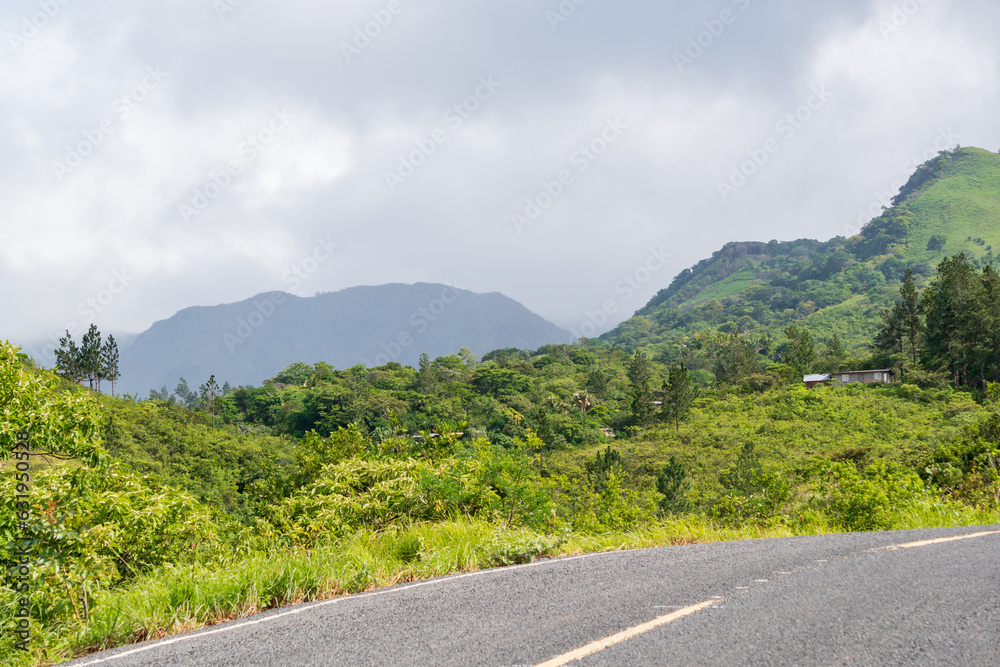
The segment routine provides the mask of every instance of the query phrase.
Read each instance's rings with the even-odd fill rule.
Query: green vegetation
[[[31,540],[32,654],[14,651],[14,567],[0,595],[6,664],[58,661],[95,650],[236,618],[291,602],[319,599],[444,573],[531,561],[540,556],[711,540],[1000,521],[1000,418],[957,388],[921,389],[912,385],[835,387],[809,391],[787,380],[789,365],[775,364],[733,384],[700,387],[686,367],[592,346],[550,346],[537,351],[497,350],[478,363],[469,353],[422,362],[419,370],[391,364],[373,369],[294,365],[260,388],[241,387],[221,397],[205,391],[195,411],[171,397],[139,401],[101,396],[38,369],[6,343],[0,348],[5,456],[21,428],[34,433],[30,518],[23,530],[17,521],[12,464],[0,464],[0,529],[8,564],[23,533]],[[990,406],[1000,403],[1000,389],[994,387]]]
[[[212,375],[194,391],[183,378],[174,391],[153,391],[145,402],[99,394],[99,380],[117,381],[116,354],[93,326],[78,348],[67,334],[60,356],[60,376],[41,370],[9,343],[0,344],[0,552],[5,565],[0,597],[0,660],[7,665],[50,664],[108,647],[176,633],[294,602],[322,599],[420,578],[588,551],[770,536],[1000,523],[1000,279],[991,265],[1000,161],[984,151],[962,148],[924,164],[887,211],[852,240],[732,245],[680,277],[642,312],[603,340],[490,352],[478,361],[469,349],[432,359],[424,354],[415,368],[395,364],[337,369],[326,363],[293,363],[260,387],[220,387]],[[804,388],[803,373],[897,367],[903,383]],[[23,601],[31,613],[29,652],[18,652],[17,617]],[[31,434],[30,484],[16,442],[24,431]]]
[[[882,314],[882,324],[875,338],[874,347],[880,354],[875,358],[886,365],[890,363],[922,384],[943,384],[948,377],[955,385],[972,387],[984,393],[988,388],[988,383],[1000,381],[1000,274],[989,264],[979,272],[964,254],[942,260],[937,270],[937,277],[920,296],[909,273],[900,291],[900,300]]]
[[[891,304],[908,270],[912,271],[918,288],[927,285],[943,252],[953,255],[963,253],[979,269],[995,260],[994,247],[1000,247],[1000,155],[976,148],[960,148],[945,152],[921,166],[893,201],[893,206],[867,224],[858,236],[822,242],[811,240],[729,243],[714,255],[682,273],[631,319],[600,338],[602,343],[631,353],[640,348],[652,357],[677,344],[697,345],[698,335],[717,331],[747,333],[779,339],[784,328],[793,325],[808,329],[816,341],[826,343],[836,334],[849,355],[863,356],[878,325],[878,314]]]

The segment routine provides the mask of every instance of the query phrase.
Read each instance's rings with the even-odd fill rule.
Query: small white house
[[[876,384],[881,383],[890,384],[894,382],[894,372],[889,369],[876,370],[841,372],[829,374],[806,375],[803,380],[809,390],[818,385],[830,386],[835,383],[840,384]]]

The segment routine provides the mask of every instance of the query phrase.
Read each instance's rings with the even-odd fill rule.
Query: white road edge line
[[[255,619],[238,622],[219,628],[195,632],[167,639],[110,656],[80,663],[79,667],[97,665],[159,648],[218,634],[222,634],[250,626],[269,622],[321,607],[384,595],[402,592],[421,587],[446,583],[471,577],[507,572],[514,570],[572,561],[603,554],[599,552],[563,558],[542,560],[527,564],[483,570],[415,582],[396,587],[351,595],[310,603],[295,609]]]
[[[662,616],[643,624],[625,630],[539,664],[534,667],[559,667],[601,651],[614,645],[623,642],[684,617],[690,615],[717,604],[720,600],[714,599],[684,608],[670,614]]]
[[[1000,534],[1000,531],[990,531],[951,537],[926,540],[907,543],[885,547],[883,549],[915,548],[937,544],[945,543],[987,536]]]

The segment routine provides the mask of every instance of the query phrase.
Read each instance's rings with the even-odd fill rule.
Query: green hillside
[[[0,559],[10,563],[26,549],[29,597],[14,595],[19,569],[8,566],[0,591],[0,665],[54,664],[99,650],[238,618],[271,608],[449,573],[532,561],[537,556],[714,540],[866,530],[989,524],[1000,522],[1000,482],[995,463],[1000,457],[1000,385],[994,385],[984,407],[956,388],[923,389],[907,384],[805,389],[799,382],[757,390],[741,385],[690,391],[687,411],[676,421],[669,398],[677,367],[585,344],[548,346],[533,351],[497,350],[479,361],[468,355],[423,360],[418,370],[393,363],[377,368],[292,365],[263,387],[242,387],[218,399],[190,397],[186,407],[171,396],[143,401],[102,396],[36,368],[16,348],[0,342]],[[32,620],[31,641],[19,652],[18,615],[26,604]],[[30,486],[15,478],[17,469],[30,472]]]
[[[850,353],[864,355],[879,323],[878,314],[897,298],[900,283],[908,269],[913,271],[921,287],[934,275],[934,266],[945,257],[963,252],[979,266],[995,261],[994,246],[1000,251],[1000,155],[980,149],[962,148],[944,153],[920,166],[892,202],[893,206],[868,223],[858,236],[821,241],[811,240],[729,243],[707,259],[678,275],[669,287],[659,292],[636,316],[600,338],[604,343],[627,350],[686,344],[700,332],[729,331],[760,334],[777,340],[787,325],[805,326],[816,340],[826,342],[835,332]]]

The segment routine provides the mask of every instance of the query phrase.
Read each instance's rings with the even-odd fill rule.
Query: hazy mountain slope
[[[780,330],[789,324],[806,325],[820,342],[837,333],[850,350],[863,351],[878,323],[878,313],[896,298],[901,279],[910,268],[923,283],[933,275],[933,267],[946,256],[964,252],[978,262],[994,261],[994,245],[1000,252],[1000,155],[978,148],[963,148],[943,154],[919,167],[893,201],[893,206],[867,224],[858,236],[821,241],[811,240],[731,243],[679,275],[631,319],[601,338],[609,343],[628,348],[676,340],[700,330],[764,330],[780,338]],[[929,243],[934,236],[944,240],[943,248]]]
[[[194,389],[213,373],[220,384],[258,384],[294,361],[327,362],[341,369],[359,364],[380,365],[393,361],[406,365],[416,365],[422,352],[434,357],[456,353],[464,345],[478,355],[503,347],[532,348],[551,343],[568,342],[571,335],[500,293],[478,294],[441,285],[426,284],[408,285],[395,284],[372,287],[357,287],[304,299],[279,292],[262,294],[241,303],[189,308],[155,324],[122,353],[122,391],[146,395],[150,389],[174,388],[183,376]]]

